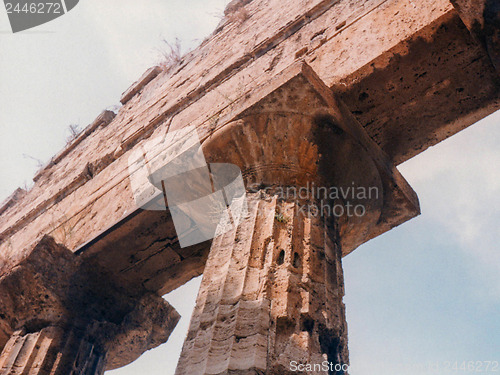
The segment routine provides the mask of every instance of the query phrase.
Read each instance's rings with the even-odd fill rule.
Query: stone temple
[[[338,368],[313,374],[342,374],[349,363],[342,266],[342,258],[367,241],[420,214],[417,195],[398,171],[396,166],[500,109],[500,6],[497,0],[236,0],[230,3],[218,28],[198,48],[167,67],[152,67],[122,95],[120,112],[105,111],[35,175],[32,190],[17,189],[0,207],[0,374],[95,374],[125,366],[147,351],[167,341],[179,318],[177,311],[160,297],[203,273],[203,278],[176,375],[254,374],[291,375],[290,362],[317,363],[327,359]],[[167,178],[168,170],[178,159],[166,161],[161,141],[173,134],[193,135],[186,128],[191,126],[199,140],[199,148],[192,154],[181,144],[175,154],[188,161],[203,155],[212,189],[217,186],[217,166],[233,165],[243,188],[245,207],[238,212],[228,201],[221,211],[229,214],[224,228],[186,245],[186,239],[194,237],[190,219],[202,224],[209,214],[202,204],[204,195],[215,192],[198,183],[192,170]],[[167,192],[172,183],[194,202],[177,202]],[[144,156],[143,168],[133,169],[132,155]],[[331,194],[340,191],[356,190],[356,194]],[[140,182],[145,169],[149,174]]]

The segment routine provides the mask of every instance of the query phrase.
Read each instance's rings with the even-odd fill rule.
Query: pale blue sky
[[[349,328],[351,375],[380,375],[390,373],[401,375],[445,374],[446,362],[481,361],[500,361],[500,253],[498,244],[500,221],[500,112],[488,118],[400,166],[400,170],[420,196],[422,216],[366,244],[344,259],[347,313]],[[157,61],[162,37],[172,40],[178,36],[186,48],[193,47],[214,29],[224,8],[225,0],[183,1],[82,0],[79,5],[65,16],[31,31],[12,35],[4,9],[0,10],[0,128],[0,201],[18,187],[30,180],[37,168],[35,160],[22,154],[45,161],[64,146],[68,125],[74,123],[86,126],[105,108],[117,104],[121,93],[149,67]],[[115,375],[173,375],[199,282],[198,278],[166,297],[183,316],[168,343],[146,354],[130,366],[109,373]],[[424,368],[430,364],[441,367],[439,372]]]

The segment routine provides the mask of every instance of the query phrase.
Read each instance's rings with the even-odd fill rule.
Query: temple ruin
[[[225,16],[212,35],[175,65],[151,68],[122,95],[119,113],[105,111],[35,175],[32,190],[17,189],[0,207],[0,374],[60,375],[79,374],[97,375],[129,364],[145,352],[167,341],[180,316],[161,296],[204,274],[176,375],[256,374],[283,375],[295,373],[289,367],[291,359],[306,364],[326,360],[340,367],[322,373],[344,374],[343,365],[349,364],[342,264],[342,258],[364,243],[420,214],[418,198],[396,166],[500,109],[500,8],[496,0],[345,0],[233,0],[226,9]],[[151,142],[188,127],[194,127],[201,143],[196,155],[203,153],[213,186],[216,165],[236,165],[246,188],[244,214],[236,222],[233,209],[227,205],[231,227],[188,246],[182,245],[174,211],[179,209],[167,195],[161,161],[162,149]],[[375,194],[284,196],[283,191],[325,191],[358,187]],[[150,174],[139,187],[132,185],[138,171],[131,167],[131,155],[144,155]],[[185,194],[202,194],[203,187],[188,181]],[[347,214],[348,205],[360,211]]]

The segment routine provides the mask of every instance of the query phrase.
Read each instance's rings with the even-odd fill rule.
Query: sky
[[[419,196],[422,209],[421,216],[363,245],[344,259],[351,375],[380,375],[390,373],[402,375],[461,373],[452,369],[474,360],[474,367],[486,366],[486,361],[500,361],[500,250],[498,245],[500,226],[500,111],[485,119],[398,167]],[[122,92],[148,68],[158,62],[164,39],[172,41],[179,38],[185,51],[194,47],[216,27],[223,12],[226,0],[192,0],[188,2],[177,0],[146,0],[141,2],[129,0],[84,0],[65,16],[26,32],[12,35],[5,10],[0,11],[0,202],[20,186],[28,186],[40,162],[46,162],[65,145],[69,124],[87,126],[103,110],[117,105]],[[200,282],[198,278],[164,297],[182,314],[182,319],[166,344],[145,354],[130,366],[107,373],[114,375],[170,375],[174,372]]]

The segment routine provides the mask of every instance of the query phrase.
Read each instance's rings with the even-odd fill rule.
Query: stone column
[[[105,365],[105,351],[85,331],[76,329],[65,329],[55,326],[48,326],[36,332],[27,333],[25,329],[15,332],[6,345],[0,357],[0,374],[17,375],[25,374],[36,375],[65,375],[70,374],[99,375],[104,373]]]
[[[0,375],[100,375],[107,371],[127,365],[136,359],[144,352],[157,346],[166,341],[179,319],[178,313],[162,298],[139,287],[125,288],[126,283],[88,259],[80,258],[64,247],[56,243],[51,237],[45,236],[39,243],[33,246],[27,257],[0,276],[0,320],[3,332],[9,339],[0,343]]]
[[[338,239],[338,233],[333,222],[319,216],[304,215],[298,202],[280,201],[277,196],[261,191],[248,195],[248,215],[238,227],[214,240],[205,271],[189,331],[176,374],[180,375],[225,374],[293,374],[291,363],[320,364],[325,361],[340,365],[348,363],[347,344],[347,332],[344,307],[342,300],[344,294],[340,247]],[[315,373],[328,374],[324,370]]]
[[[344,374],[348,365],[347,328],[343,299],[344,291],[341,258],[366,241],[418,214],[418,201],[404,180],[345,107],[307,66],[297,64],[284,71],[230,109],[229,119],[205,139],[202,147],[206,160],[213,165],[228,163],[238,166],[246,186],[248,211],[242,220],[235,220],[232,227],[221,224],[221,234],[213,240],[187,337],[175,375],[239,375]],[[240,218],[240,211],[233,215],[232,203],[227,201],[228,217]]]
[[[356,183],[380,186],[380,179],[371,159],[343,128],[341,111],[330,109],[302,72],[285,83],[279,81],[274,90],[262,89],[267,95],[205,141],[203,147],[206,158],[213,163],[230,163],[239,166],[247,188],[248,216],[230,231],[214,238],[190,327],[177,370],[176,375],[245,374],[287,375],[297,373],[298,365],[317,365],[314,374],[342,374],[342,365],[348,365],[347,334],[343,298],[344,293],[341,261],[342,251],[338,224],[346,219],[305,209],[310,206],[316,209],[332,203],[329,196],[318,197],[311,190],[312,186],[328,187],[333,184],[351,184],[351,177],[356,178]],[[357,222],[371,224],[380,204],[376,200],[368,202],[370,214]],[[289,196],[289,188],[305,189],[306,197]]]

